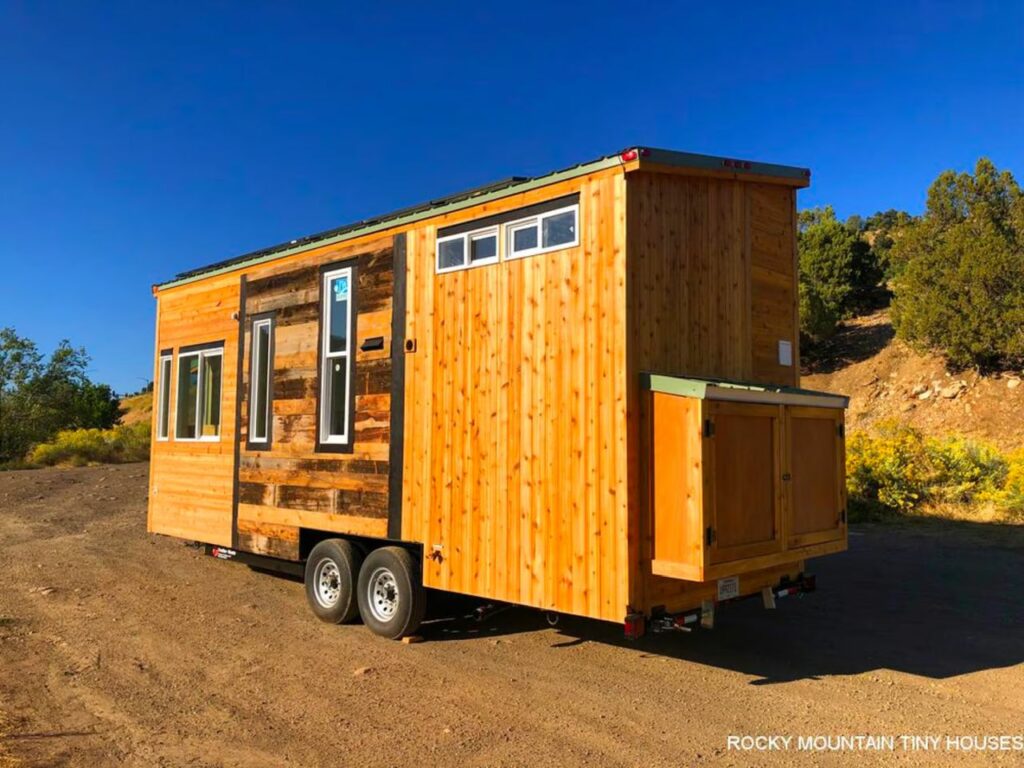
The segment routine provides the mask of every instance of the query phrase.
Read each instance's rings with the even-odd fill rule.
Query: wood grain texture
[[[665,581],[651,572],[651,557],[644,551],[652,526],[649,459],[642,458],[640,372],[792,385],[798,384],[798,327],[796,321],[797,294],[795,264],[795,190],[787,186],[741,178],[727,179],[701,174],[640,172],[627,173],[627,270],[629,459],[630,541],[640,542],[640,551],[631,557],[630,606],[644,610],[667,601],[673,589],[690,590],[680,582]],[[778,365],[778,341],[792,343],[794,366]],[[701,489],[706,499],[713,495],[706,485]],[[715,475],[705,472],[704,479],[709,483]]]
[[[704,438],[705,475],[710,479],[711,493],[705,497],[705,523],[714,530],[708,562],[719,563],[765,555],[782,549],[782,425],[783,411],[782,406],[705,402],[705,415],[713,429],[711,436]]]
[[[239,469],[239,530],[261,524],[261,538],[248,537],[245,542],[300,556],[299,547],[288,539],[276,541],[275,532],[289,533],[302,527],[328,532],[384,536],[388,511],[388,449],[390,438],[391,304],[394,288],[392,238],[385,237],[353,247],[337,246],[280,264],[272,262],[247,273],[246,314],[250,317],[271,311],[274,315],[273,405],[270,447],[246,446],[251,348],[251,324],[247,323],[243,340],[246,361],[240,393],[242,419]],[[341,261],[351,262],[357,269],[354,289],[356,337],[351,340],[353,355],[352,385],[355,391],[352,427],[355,437],[352,453],[328,453],[317,451],[318,353],[321,304],[321,267]],[[367,337],[384,337],[383,349],[364,352],[359,347]]]
[[[580,246],[487,267],[435,275],[433,226],[412,231],[408,241],[408,304],[406,337],[416,341],[416,353],[407,356],[404,538],[423,542],[428,553],[438,546],[440,558],[426,560],[423,577],[429,586],[572,613],[621,620],[626,605],[628,563],[625,448],[625,258],[624,183],[621,173],[605,172],[508,200],[509,208],[579,190],[580,194]]]
[[[758,588],[797,571],[804,554],[842,545],[839,539],[781,554],[759,555],[765,520],[746,520],[736,511],[750,500],[735,500],[731,546],[743,549],[744,563],[712,563],[709,550],[693,541],[703,530],[712,474],[700,434],[703,406],[662,404],[687,424],[666,430],[649,421],[660,406],[640,401],[641,371],[797,384],[795,193],[789,186],[705,174],[657,173],[637,170],[634,163],[521,193],[391,231],[314,249],[158,293],[158,348],[225,338],[225,414],[240,397],[241,429],[217,444],[155,444],[150,528],[220,544],[231,542],[232,449],[238,440],[238,546],[273,556],[298,559],[302,528],[381,538],[387,534],[391,414],[392,236],[401,231],[407,238],[405,336],[416,348],[405,357],[402,539],[423,546],[426,586],[618,622],[631,608],[693,608],[715,585],[684,581],[675,565],[656,576],[650,563],[691,560],[706,578],[741,569]],[[320,266],[351,258],[358,259],[357,340],[383,335],[385,350],[357,351],[355,358],[354,452],[347,455],[316,452]],[[434,266],[436,229],[577,192],[580,197],[579,246],[437,276]],[[275,313],[271,448],[244,451],[248,418],[249,328],[237,338],[238,284],[246,276],[245,314]],[[673,485],[651,483],[641,437],[655,434],[680,454],[664,471],[680,473]],[[777,516],[794,502],[773,482],[756,485],[774,495],[772,542],[787,532]],[[774,470],[793,458],[777,418],[771,424]],[[778,365],[778,340],[793,343],[794,366]],[[234,356],[242,344],[243,380],[234,382]],[[653,497],[671,515],[652,519]],[[714,490],[720,495],[733,490],[734,478]]]
[[[843,411],[832,409],[803,407],[786,409],[786,448],[792,478],[786,501],[787,534],[789,547],[797,547],[844,538],[846,533],[845,510],[846,504],[844,439],[839,431],[843,421]]]
[[[232,504],[234,461],[234,406],[236,394],[237,321],[234,317],[240,305],[240,281],[237,274],[213,278],[161,292],[157,301],[156,359],[158,365],[160,349],[174,349],[170,387],[171,412],[169,421],[172,439],[165,441],[154,440],[151,447],[150,494],[147,528],[152,532],[224,546],[232,545]],[[220,440],[208,442],[174,441],[177,384],[178,349],[183,346],[223,341]],[[158,409],[154,408],[154,435]]]

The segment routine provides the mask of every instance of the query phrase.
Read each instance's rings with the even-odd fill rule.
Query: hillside
[[[1023,375],[979,376],[974,370],[950,375],[939,356],[917,353],[895,338],[887,309],[846,322],[818,360],[806,363],[802,377],[802,387],[837,392],[851,397],[847,423],[851,430],[864,429],[882,419],[899,419],[931,435],[954,433],[991,441],[1007,450],[1024,446],[1024,428],[1020,416],[1024,403]]]
[[[144,392],[139,394],[126,397],[121,400],[121,408],[125,411],[120,422],[125,425],[130,425],[145,421],[150,421],[152,417],[153,400],[153,396],[152,392]]]

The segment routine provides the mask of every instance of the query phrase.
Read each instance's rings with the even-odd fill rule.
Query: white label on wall
[[[780,340],[778,342],[778,360],[780,365],[787,366],[792,366],[793,362],[792,353],[792,344],[790,341]]]

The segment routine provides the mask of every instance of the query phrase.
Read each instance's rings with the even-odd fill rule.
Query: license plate
[[[717,599],[721,601],[739,597],[739,577],[730,577],[718,580],[717,585]]]

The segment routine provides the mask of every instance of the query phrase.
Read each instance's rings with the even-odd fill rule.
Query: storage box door
[[[781,406],[705,401],[704,453],[705,465],[705,503],[707,526],[705,533],[711,563],[720,563],[773,553],[781,550]]]
[[[650,481],[652,567],[655,574],[699,581],[705,564],[704,517],[702,506],[703,469],[702,465],[701,400],[655,391],[646,405],[650,424],[649,451]]]
[[[787,497],[787,522],[788,544],[790,548],[810,545],[842,538],[846,535],[845,458],[843,427],[844,412],[839,409],[791,406],[786,408],[787,475],[789,479]]]

